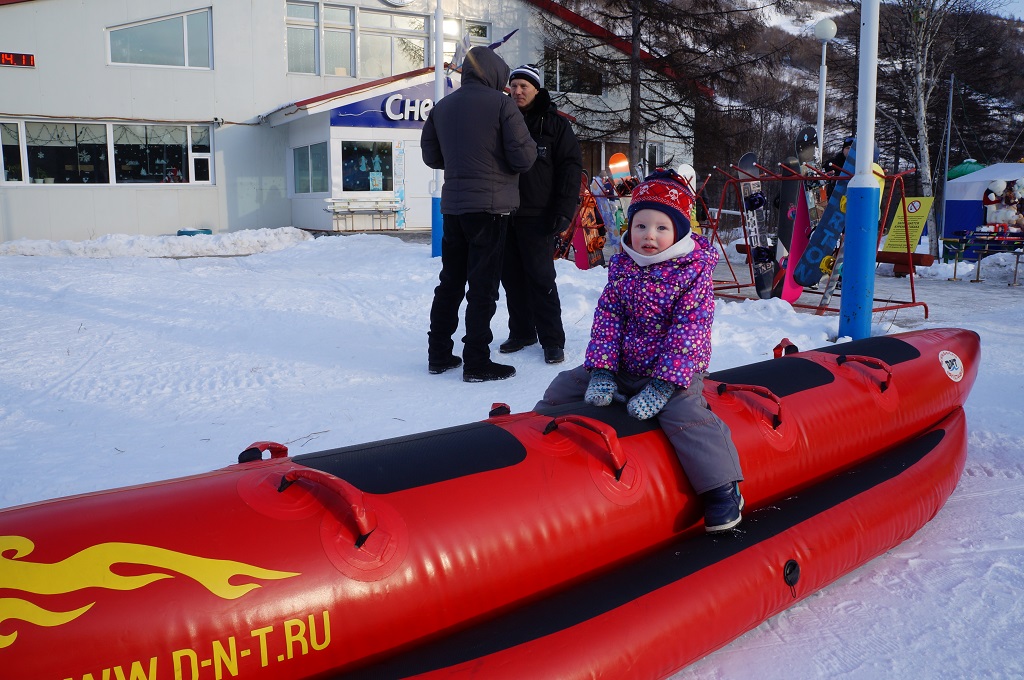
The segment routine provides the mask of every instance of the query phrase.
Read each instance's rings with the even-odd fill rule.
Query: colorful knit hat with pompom
[[[627,213],[628,223],[631,228],[634,215],[642,209],[652,209],[660,211],[668,215],[674,226],[676,243],[690,232],[690,213],[695,201],[695,197],[683,178],[674,171],[660,169],[650,175],[632,191],[630,204]]]

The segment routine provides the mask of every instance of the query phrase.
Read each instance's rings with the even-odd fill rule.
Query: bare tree
[[[568,21],[551,10],[540,13],[549,47],[545,65],[546,73],[555,65],[574,64],[579,71],[599,74],[601,91],[620,89],[630,94],[624,107],[612,98],[591,97],[585,87],[580,95],[563,86],[563,98],[573,105],[581,138],[596,140],[628,137],[631,163],[641,160],[644,137],[649,129],[692,145],[708,115],[733,115],[765,109],[765,102],[746,101],[732,97],[749,78],[768,80],[786,48],[763,41],[765,26],[760,11],[790,0],[766,0],[760,4],[735,3],[728,0],[599,0],[595,2],[559,2],[586,22]]]
[[[928,114],[936,94],[944,92],[951,65],[956,60],[963,37],[979,14],[989,12],[996,4],[995,0],[890,0],[881,15],[879,50],[879,79],[894,83],[902,90],[912,118],[912,127],[907,126],[884,107],[878,112],[893,124],[907,144],[907,149],[916,162],[922,195],[934,196],[934,183]],[[929,221],[929,249],[932,255],[938,256],[940,238],[933,217]]]

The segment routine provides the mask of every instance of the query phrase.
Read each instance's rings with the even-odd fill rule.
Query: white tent
[[[993,180],[1002,180],[1011,183],[1024,177],[1024,163],[999,163],[984,168],[946,183],[945,213],[943,237],[955,237],[958,231],[972,230],[985,223],[982,200],[985,190]]]

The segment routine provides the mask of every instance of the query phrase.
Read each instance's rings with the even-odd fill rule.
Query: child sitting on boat
[[[696,198],[676,172],[659,170],[634,189],[627,214],[628,226],[621,252],[611,258],[607,283],[599,299],[583,366],[559,374],[547,389],[536,409],[583,400],[594,406],[608,406],[615,400],[626,400],[628,414],[642,420],[655,417],[671,442],[693,489],[704,501],[706,532],[713,533],[728,531],[740,524],[743,501],[737,484],[742,478],[738,454],[727,425],[709,410],[702,394],[703,378],[709,366],[714,305],[712,275],[719,256],[706,237],[691,234],[689,214]]]

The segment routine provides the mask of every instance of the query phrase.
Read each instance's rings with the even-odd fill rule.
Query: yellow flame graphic
[[[91,587],[125,591],[137,589],[161,579],[174,578],[174,574],[158,572],[129,576],[121,576],[110,571],[113,564],[144,565],[184,575],[196,581],[213,594],[224,599],[236,599],[261,585],[253,582],[232,585],[228,580],[237,576],[266,580],[291,578],[299,573],[270,570],[235,561],[206,558],[148,545],[114,542],[91,546],[61,561],[51,564],[23,561],[35,548],[33,541],[21,536],[0,536],[0,588],[20,590],[39,595],[64,594]],[[69,622],[87,611],[95,602],[70,612],[50,612],[24,600],[9,598],[0,600],[0,622],[10,619],[17,619],[46,626],[54,626]],[[0,637],[0,648],[12,645],[17,633]]]

